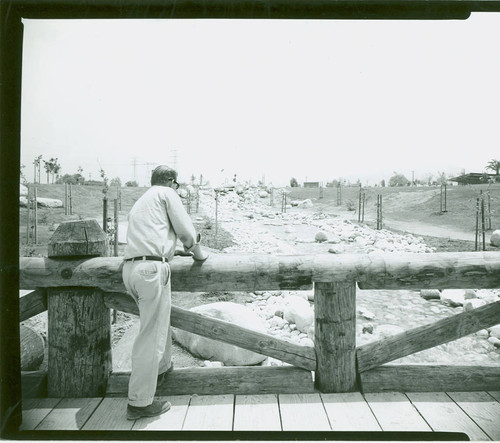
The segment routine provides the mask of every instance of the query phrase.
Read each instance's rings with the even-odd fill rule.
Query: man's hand
[[[201,249],[200,245],[196,245],[192,252],[193,255],[193,259],[197,261],[203,261],[207,259],[208,257],[208,253],[205,251]]]

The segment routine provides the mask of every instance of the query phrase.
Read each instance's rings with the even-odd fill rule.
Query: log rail
[[[202,264],[179,256],[172,261],[172,290],[180,292],[210,291],[301,290],[314,288],[315,306],[315,347],[302,346],[176,307],[172,307],[172,326],[279,359],[296,367],[315,372],[315,389],[324,392],[400,390],[410,387],[412,391],[478,390],[497,389],[500,384],[500,368],[472,366],[387,365],[394,360],[459,338],[500,323],[500,301],[358,347],[355,342],[356,300],[356,286],[363,289],[500,288],[500,252],[475,252],[471,253],[394,254],[291,256],[244,254],[215,254]],[[59,257],[55,258],[20,258],[20,288],[36,290],[20,299],[20,322],[46,309],[53,294],[93,288],[105,307],[137,314],[137,308],[131,297],[126,294],[121,277],[122,259],[117,257],[74,258]]]

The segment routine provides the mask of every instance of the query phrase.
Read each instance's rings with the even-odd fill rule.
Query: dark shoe
[[[171,366],[164,372],[158,375],[157,380],[157,388],[161,386],[170,372],[173,370],[174,365],[175,364],[171,363]]]
[[[150,405],[143,407],[138,407],[127,405],[127,420],[135,420],[144,417],[151,417],[155,416],[160,415],[166,412],[171,409],[171,404],[167,401],[162,401],[154,400]]]

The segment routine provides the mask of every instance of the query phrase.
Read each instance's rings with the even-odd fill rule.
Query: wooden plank
[[[500,391],[488,391],[489,394],[493,397],[499,402],[500,402]]]
[[[22,395],[23,398],[36,398],[47,397],[47,372],[39,370],[39,371],[21,371]]]
[[[384,393],[370,393],[364,394],[365,398],[374,414],[383,431],[431,431],[431,429],[405,395],[397,392],[388,392]]]
[[[104,398],[94,413],[85,424],[81,430],[131,430],[134,422],[133,420],[127,420],[126,415],[126,411],[128,400],[127,398]]]
[[[438,321],[434,323],[418,327],[387,338],[358,347],[356,353],[359,372],[363,372],[399,358],[452,341],[497,324],[500,317],[500,300],[466,312],[461,313]]]
[[[386,391],[409,392],[438,392],[466,390],[477,391],[494,389],[500,385],[500,367],[486,366],[458,366],[436,365],[385,365],[378,368],[360,373],[362,392],[382,392]]]
[[[330,431],[331,427],[319,393],[313,394],[279,394],[279,400],[282,424],[283,431]]]
[[[423,254],[414,253],[352,254],[337,256],[330,254],[291,256],[263,254],[212,254],[205,262],[196,262],[182,258],[175,258],[171,261],[172,277],[172,291],[189,292],[219,290],[238,291],[304,289],[311,289],[312,282],[359,281],[364,288],[381,289],[468,288],[500,288],[500,253],[495,251],[473,252],[450,252]],[[45,257],[20,257],[20,289],[34,289],[38,287],[76,286],[97,287],[109,292],[126,292],[121,275],[122,257],[99,257],[87,259],[56,260]]]
[[[349,393],[322,393],[320,394],[333,431],[381,431],[381,428],[372,412],[361,393],[357,392]]]
[[[98,406],[102,400],[102,398],[63,398],[57,405],[42,421],[36,428],[38,430],[80,430]]]
[[[312,370],[316,370],[316,354],[313,347],[298,345],[272,336],[268,334],[250,330],[231,323],[207,316],[174,306],[172,306],[171,315],[171,322],[172,326],[210,338],[235,345],[264,355],[270,356],[301,368]],[[129,295],[118,293],[105,293],[105,304],[108,308],[138,315],[137,305]]]
[[[234,395],[224,395],[200,396],[194,395],[191,400],[184,423],[183,430],[193,430],[232,431],[234,399]]]
[[[317,368],[315,374],[315,385],[322,392],[343,392],[354,391],[356,384],[356,282],[345,282],[321,283],[317,282],[314,287],[315,315],[315,344],[317,356]]]
[[[47,298],[45,289],[38,289],[20,297],[19,302],[19,321],[21,322],[26,320],[47,310]]]
[[[237,395],[235,400],[234,421],[234,431],[281,431],[281,421],[277,395],[273,394],[267,395]]]
[[[237,367],[209,368],[182,368],[173,370],[163,384],[157,391],[157,395],[189,395],[193,394],[204,395],[231,394],[261,394],[284,393],[306,393],[315,392],[311,372],[289,366],[270,367],[270,366]],[[114,373],[109,376],[106,396],[114,397],[127,395],[130,373]]]
[[[436,393],[406,393],[407,396],[433,430],[439,432],[464,432],[472,440],[488,440],[487,436],[457,405],[446,393],[442,392]]]
[[[496,441],[500,440],[500,403],[486,392],[449,392],[448,394],[463,410],[492,440]]]
[[[156,417],[143,418],[136,420],[132,428],[134,430],[161,430],[178,431],[182,430],[183,425],[187,412],[190,400],[190,396],[160,396],[159,400],[168,400],[171,404],[171,409],[166,413]]]
[[[62,399],[56,398],[34,398],[32,399],[25,399],[22,403],[22,424],[19,430],[34,430],[40,423]]]

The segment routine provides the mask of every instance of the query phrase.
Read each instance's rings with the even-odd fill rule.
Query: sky
[[[150,171],[159,163],[177,167],[180,179],[186,181],[193,175],[216,185],[229,180],[273,183],[281,187],[291,180],[328,182],[338,178],[373,186],[397,173],[423,180],[444,171],[449,177],[464,172],[482,172],[490,159],[500,159],[500,13],[475,13],[466,21],[228,20],[24,20],[21,140],[21,160],[27,180],[33,181],[33,159],[40,154],[46,159],[58,157],[62,174],[74,174],[80,166],[86,179],[98,179],[101,168],[109,179],[120,176],[122,183],[135,179],[140,185],[149,186]]]

